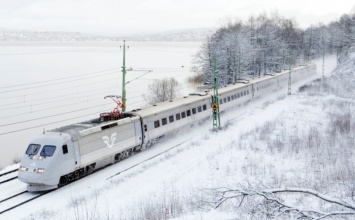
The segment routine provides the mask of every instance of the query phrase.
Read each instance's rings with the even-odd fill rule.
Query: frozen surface
[[[0,168],[12,163],[14,159],[20,159],[32,138],[45,130],[49,130],[71,124],[91,119],[98,118],[100,113],[112,111],[115,106],[113,100],[103,98],[108,95],[122,95],[122,76],[121,69],[123,58],[122,42],[0,42],[0,71],[1,75],[0,88],[0,137],[1,143]],[[168,77],[175,77],[181,85],[181,95],[189,94],[194,89],[186,83],[186,77],[194,74],[190,72],[192,56],[199,50],[200,42],[125,42],[129,47],[126,51],[126,58],[127,74],[126,78],[127,102],[127,111],[147,105],[142,96],[146,91],[148,85],[156,79]]]

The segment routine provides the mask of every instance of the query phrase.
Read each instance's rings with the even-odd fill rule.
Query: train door
[[[143,143],[142,136],[143,135],[142,124],[141,120],[138,120],[134,122],[135,134],[135,141],[136,145],[140,145],[140,147]]]
[[[61,165],[63,165],[58,169],[60,169],[60,173],[65,174],[75,171],[72,169],[74,169],[76,160],[75,157],[75,149],[72,141],[70,140],[68,140],[62,145],[60,150],[58,151],[60,155],[60,160],[62,161]]]
[[[75,166],[76,169],[79,168],[81,163],[80,158],[80,152],[79,145],[78,141],[74,141],[76,142],[73,142],[74,150]]]
[[[254,84],[251,84],[251,87],[252,99],[254,99],[254,95],[255,91]]]
[[[148,143],[149,139],[148,123],[147,119],[145,118],[140,121],[142,121],[142,125],[143,137],[142,136],[143,140],[143,144],[144,146]]]

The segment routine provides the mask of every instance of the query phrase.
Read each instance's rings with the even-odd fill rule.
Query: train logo
[[[112,148],[114,144],[114,142],[116,139],[117,132],[116,134],[116,132],[112,134],[111,135],[110,140],[108,136],[103,136],[102,139],[107,146],[108,148]]]

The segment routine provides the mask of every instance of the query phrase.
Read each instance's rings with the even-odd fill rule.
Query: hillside
[[[153,33],[140,33],[124,35],[111,36],[92,34],[88,34],[77,32],[63,32],[41,31],[8,30],[0,29],[0,42],[3,41],[75,41],[120,41],[124,40],[133,41],[173,41],[177,42],[192,41],[202,41],[212,34],[214,30],[206,28],[202,28],[200,29],[191,29],[170,31]]]

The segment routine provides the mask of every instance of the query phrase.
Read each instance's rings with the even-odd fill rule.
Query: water
[[[110,100],[103,98],[107,95],[121,95],[122,84],[121,71],[123,56],[122,46],[124,42],[0,42],[0,138],[1,142],[0,167],[11,164],[14,158],[22,156],[32,137],[46,130],[98,117],[100,112],[111,111],[116,105]],[[195,90],[186,81],[187,77],[193,75],[191,69],[193,57],[200,48],[201,43],[197,42],[125,42],[129,47],[126,51],[126,67],[133,70],[127,72],[127,111],[147,105],[142,96],[147,92],[147,86],[155,80],[167,77],[174,77],[181,83],[181,95],[185,95]]]

